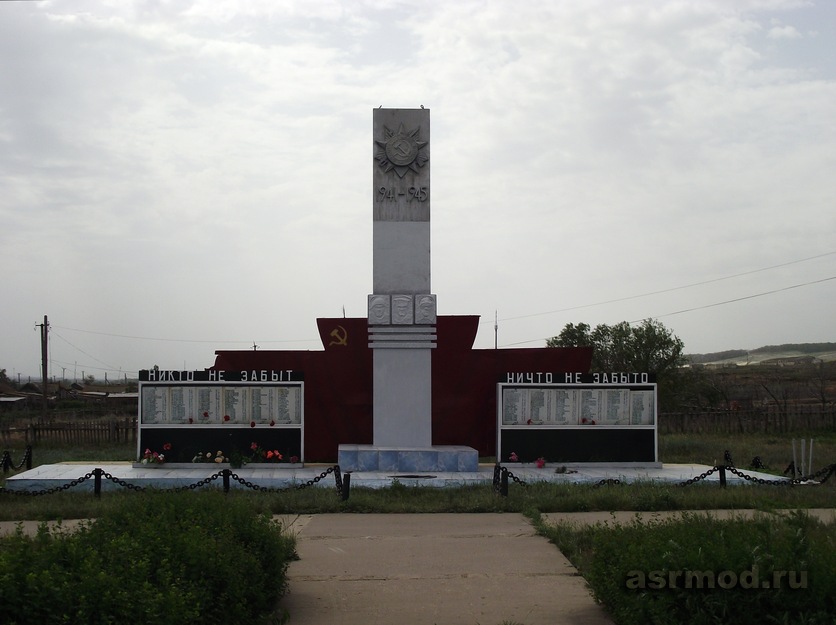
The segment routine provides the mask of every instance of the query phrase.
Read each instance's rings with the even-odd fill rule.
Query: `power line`
[[[628,323],[638,323],[647,318],[651,318],[655,319],[724,305],[761,297],[768,295],[834,280],[836,280],[836,275],[830,277],[798,284],[755,294],[686,309],[660,315],[649,315],[641,319],[631,321]],[[504,347],[524,344],[548,340],[548,338],[539,338],[530,340],[511,343],[504,346]]]
[[[786,262],[771,266],[739,273],[731,275],[664,289],[651,292],[587,304],[560,309],[505,318],[499,321],[509,321],[560,313],[587,308],[621,302],[690,288],[736,278],[792,265],[836,254],[836,250],[805,258]],[[482,321],[479,323],[487,323],[490,321]]]
[[[182,343],[219,344],[245,344],[251,347],[253,340],[195,340],[147,337],[100,332],[61,326],[51,326],[57,328],[94,335],[137,340]],[[293,340],[281,340],[259,341],[260,344],[300,343],[309,342],[316,342],[320,339],[297,339]]]
[[[737,302],[785,291],[825,282],[836,279],[836,276],[830,277],[795,285],[785,287],[757,294],[742,297],[706,305],[694,307],[660,315],[656,315],[651,318],[658,318],[676,315],[685,313]],[[643,320],[635,320],[628,323],[636,323]]]
[[[117,373],[121,375],[128,374],[135,378],[139,370],[123,369],[119,369],[107,367],[99,367],[83,363],[61,361],[56,359],[50,359],[50,363],[60,366],[65,365],[68,367],[77,367],[82,369],[85,371],[97,371]]]
[[[52,335],[57,337],[72,347],[100,364],[104,365],[110,369],[110,370],[117,371],[117,368],[110,364],[100,360],[72,343],[59,334],[54,331],[54,326],[52,326]]]

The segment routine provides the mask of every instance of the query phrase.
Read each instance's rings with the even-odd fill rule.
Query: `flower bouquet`
[[[250,447],[250,455],[246,460],[246,464],[252,465],[267,464],[277,464],[281,463],[296,464],[299,462],[298,456],[286,456],[276,449],[269,449],[261,447],[257,442],[253,442]]]
[[[213,463],[220,464],[229,462],[228,458],[225,456],[223,451],[219,450],[214,454],[210,452],[199,452],[193,457],[192,462],[195,463]]]
[[[166,454],[172,449],[172,445],[169,443],[165,443],[162,448],[164,453],[157,452],[147,448],[137,462],[133,463],[133,466],[139,468],[154,467],[158,467],[166,463]]]

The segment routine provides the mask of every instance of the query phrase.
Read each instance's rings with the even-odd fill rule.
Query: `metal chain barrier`
[[[496,493],[501,495],[507,497],[508,493],[508,487],[509,479],[524,487],[528,487],[528,484],[516,476],[509,470],[498,463],[496,463],[494,469],[493,484],[493,488]]]
[[[8,450],[4,451],[1,459],[0,460],[0,465],[2,465],[3,471],[6,474],[9,470],[18,471],[25,465],[27,469],[32,469],[32,449],[31,445],[27,445],[23,456],[20,463],[16,465],[15,464],[12,459],[11,454]]]
[[[210,484],[223,476],[223,472],[218,472],[197,482],[182,486],[165,489],[154,489],[166,492],[183,492],[189,490],[193,490]],[[136,492],[143,492],[148,490],[148,488],[127,482],[126,481],[116,477],[109,473],[102,471],[102,477],[120,486]]]
[[[807,482],[814,482],[823,483],[832,475],[836,472],[836,463],[824,467],[818,471],[809,475],[794,479],[778,480],[769,480],[758,478],[744,474],[744,473],[733,468],[729,468],[729,471],[742,478],[759,484],[782,485],[795,485]]]
[[[808,482],[816,482],[820,484],[824,483],[830,476],[836,474],[836,463],[824,467],[824,468],[810,475],[795,479],[775,479],[775,480],[757,477],[747,474],[732,465],[722,465],[716,466],[701,474],[678,484],[678,486],[686,486],[705,479],[709,476],[716,472],[720,471],[720,477],[721,485],[725,485],[725,472],[727,471],[749,482],[765,485],[788,486],[793,486]]]
[[[206,486],[219,479],[223,479],[223,490],[228,493],[231,479],[254,491],[279,493],[294,490],[301,490],[317,484],[330,474],[334,475],[336,491],[343,501],[348,500],[349,494],[351,473],[342,474],[339,465],[334,465],[304,483],[282,488],[264,487],[242,478],[228,469],[223,470],[196,482],[179,487],[158,490],[170,492],[193,490]],[[749,475],[731,465],[717,465],[700,474],[677,484],[681,488],[704,480],[715,473],[719,472],[721,486],[726,486],[725,472],[727,471],[749,482],[765,485],[794,486],[807,482],[822,484],[833,475],[836,475],[836,463],[824,467],[813,474],[796,479],[784,479],[772,480]],[[62,485],[38,491],[19,491],[0,487],[0,494],[10,494],[20,496],[36,496],[50,494],[67,490],[91,479],[95,479],[94,490],[96,497],[100,495],[102,478],[133,491],[140,492],[148,490],[148,488],[128,482],[96,467],[92,472]],[[529,485],[497,462],[494,467],[493,482],[493,490],[503,496],[508,496],[508,483],[512,481],[524,487]],[[620,485],[623,481],[613,478],[605,478],[594,484],[595,488],[606,485]],[[3,458],[4,467],[9,453],[5,452]]]
[[[51,488],[38,491],[23,491],[11,490],[4,487],[0,487],[0,493],[9,494],[19,496],[35,496],[46,495],[67,490],[76,486],[94,477],[94,472],[90,472],[83,476],[65,484]]]
[[[327,476],[333,473],[335,477],[335,486],[338,494],[343,495],[343,483],[339,465],[334,465],[321,473],[321,474],[303,483],[292,486],[281,488],[264,487],[242,478],[234,473],[230,473],[230,478],[250,489],[263,492],[284,492],[292,490],[302,490],[318,483]]]
[[[721,468],[719,466],[715,466],[710,469],[697,476],[696,476],[678,484],[677,485],[681,487],[687,486],[706,479],[708,477],[719,470]]]
[[[253,490],[278,493],[293,490],[301,490],[317,484],[328,475],[333,474],[335,478],[335,490],[344,502],[349,497],[350,473],[342,475],[339,465],[334,465],[306,482],[298,485],[282,488],[276,488],[264,487],[242,478],[228,469],[225,469],[199,481],[183,486],[164,489],[154,489],[161,492],[180,492],[197,489],[206,486],[219,479],[223,479],[223,488],[225,492],[229,491],[231,479]],[[21,496],[36,496],[50,494],[70,489],[90,479],[94,479],[94,495],[100,496],[102,478],[119,486],[135,492],[149,491],[149,487],[140,486],[116,477],[98,467],[85,475],[60,486],[38,491],[21,491],[0,487],[0,495],[4,493]]]

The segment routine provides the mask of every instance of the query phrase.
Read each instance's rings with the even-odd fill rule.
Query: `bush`
[[[0,622],[12,625],[62,623],[106,624],[148,622],[159,619],[177,624],[204,623],[210,619],[228,624],[249,623],[270,612],[286,589],[286,568],[295,555],[295,541],[267,516],[255,514],[246,503],[213,491],[180,493],[153,493],[138,495],[74,532],[51,531],[42,525],[34,538],[25,537],[21,530],[0,542]]]
[[[830,624],[836,611],[836,523],[825,525],[799,512],[787,517],[760,517],[754,520],[718,520],[704,515],[688,514],[682,521],[646,522],[638,519],[628,525],[601,524],[584,528],[562,525],[545,532],[580,568],[598,601],[604,604],[619,625],[639,625],[734,623],[741,625],[771,623]],[[777,585],[774,571],[786,571]],[[686,571],[697,573],[696,577],[687,576]]]

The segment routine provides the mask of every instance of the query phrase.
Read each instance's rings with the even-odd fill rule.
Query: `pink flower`
[[[544,458],[543,457],[539,457],[535,462],[537,468],[542,468],[545,466],[546,462]]]
[[[254,441],[251,445],[251,449],[252,451],[256,451],[258,448],[258,444],[255,442]]]
[[[290,457],[290,463],[298,463],[299,459],[297,455],[296,457],[295,455]]]
[[[511,452],[509,459],[512,462],[518,462],[519,459],[516,453],[515,452]]]
[[[163,446],[163,450],[165,451],[169,451],[172,449],[172,445],[169,443],[165,443]]]
[[[230,416],[225,414],[223,418],[224,422],[228,422],[230,420]]]

